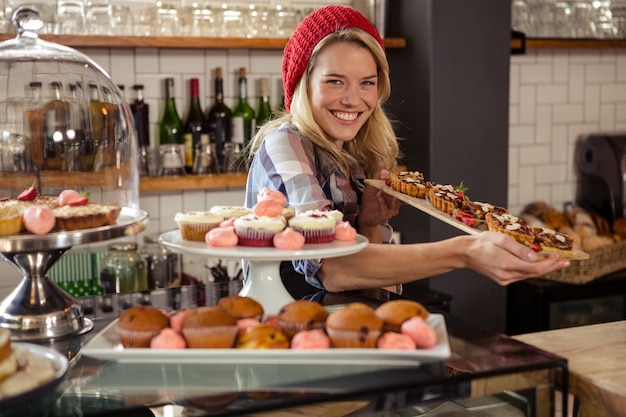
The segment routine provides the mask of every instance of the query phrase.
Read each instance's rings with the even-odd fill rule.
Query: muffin
[[[264,247],[273,247],[273,238],[275,234],[283,230],[286,226],[286,221],[283,216],[270,217],[264,216],[258,216],[252,214],[236,218],[234,223],[235,231],[239,239],[239,246]]]
[[[263,324],[261,325],[247,328],[239,337],[235,346],[240,349],[285,349],[289,348],[289,340],[285,334],[280,330],[268,324]]]
[[[304,330],[308,330],[324,328],[326,320],[329,314],[325,307],[315,301],[305,300],[297,300],[284,305],[277,314],[278,323],[282,331],[291,339],[298,332]]]
[[[201,307],[191,311],[183,321],[182,331],[187,343],[188,348],[231,348],[234,344],[238,329],[236,323],[236,318],[221,308],[215,307]]]
[[[244,206],[232,206],[220,205],[216,205],[209,208],[209,213],[222,217],[223,220],[227,220],[233,218],[240,217],[252,213],[252,209],[248,208]]]
[[[158,334],[165,328],[169,327],[169,318],[164,312],[152,306],[146,305],[137,305],[124,310],[120,315],[116,325],[117,334],[122,345],[126,348],[145,348],[150,346],[151,339]]]
[[[311,244],[322,243],[328,243],[334,241],[335,226],[337,222],[337,217],[331,213],[320,210],[311,210],[298,214],[289,221],[289,226],[298,232],[304,235],[305,239],[305,243]]]
[[[400,332],[402,323],[411,318],[417,316],[426,319],[429,314],[426,308],[420,303],[416,301],[403,299],[398,299],[385,302],[375,309],[376,316],[385,322],[383,330],[387,331]]]
[[[224,220],[221,216],[204,211],[191,211],[184,213],[177,213],[174,219],[178,225],[182,238],[185,240],[197,241],[204,242],[205,236],[208,231],[219,226],[220,222]]]
[[[220,298],[216,306],[224,310],[233,316],[238,320],[245,318],[251,318],[259,320],[263,319],[264,309],[260,303],[252,298],[236,295]]]
[[[326,330],[333,347],[338,348],[375,348],[378,339],[382,332],[383,326],[383,321],[377,317],[373,309],[365,304],[354,302],[339,310],[332,312],[328,317],[326,321]]]

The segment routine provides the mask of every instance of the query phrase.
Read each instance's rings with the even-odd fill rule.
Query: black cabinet
[[[507,314],[507,333],[511,335],[614,321],[626,319],[626,269],[581,285],[564,283],[539,279],[531,279],[515,283],[508,287]]]

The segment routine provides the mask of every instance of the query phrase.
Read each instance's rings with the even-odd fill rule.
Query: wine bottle
[[[224,144],[230,142],[232,137],[232,113],[230,109],[224,102],[223,80],[222,75],[222,68],[218,67],[215,71],[214,85],[215,91],[215,102],[209,109],[207,113],[207,119],[210,139],[210,143],[215,144],[218,161],[218,167],[222,167],[224,162]]]
[[[165,78],[165,104],[163,113],[159,123],[159,145],[172,144],[183,145],[182,126],[182,121],[177,110],[174,91],[174,78]]]
[[[187,173],[192,173],[196,150],[201,143],[208,143],[208,128],[205,117],[200,104],[199,93],[199,81],[197,77],[190,80],[190,93],[188,113],[184,123],[183,132],[183,136],[185,147],[185,169]],[[206,139],[203,141],[203,136]]]
[[[134,120],[135,126],[137,133],[138,147],[141,148],[150,146],[149,117],[149,105],[145,103],[143,94],[144,90],[144,86],[141,84],[136,84],[132,86],[134,93],[133,100],[130,105]]]
[[[257,111],[256,122],[256,128],[259,128],[269,120],[272,118],[272,113],[269,94],[268,89],[268,77],[264,77],[259,80],[259,88],[260,92],[259,99],[259,103]]]
[[[233,120],[233,129],[232,142],[245,145],[250,141],[255,131],[255,114],[247,99],[247,84],[246,71],[243,67],[239,69],[238,90],[238,101],[232,112]]]

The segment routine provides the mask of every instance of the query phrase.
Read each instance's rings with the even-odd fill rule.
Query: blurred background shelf
[[[195,37],[161,36],[161,37],[127,36],[84,35],[40,35],[41,39],[75,48],[88,47],[145,47],[168,48],[241,48],[264,49],[282,49],[287,42],[287,38],[255,38]],[[386,48],[402,48],[406,46],[406,40],[402,38],[384,38]],[[0,41],[14,38],[16,34],[0,34]]]
[[[142,177],[140,180],[139,189],[141,193],[148,192],[160,192],[190,190],[201,189],[205,190],[216,189],[245,187],[247,178],[247,174],[218,174],[214,175],[188,175],[177,177]]]

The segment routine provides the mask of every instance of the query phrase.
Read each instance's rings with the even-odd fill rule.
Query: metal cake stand
[[[144,211],[123,207],[116,224],[102,227],[52,233],[42,236],[27,234],[0,237],[0,252],[3,259],[11,263],[23,274],[23,278],[15,290],[0,303],[0,326],[11,330],[13,340],[25,341],[30,340],[52,339],[86,333],[93,328],[93,322],[84,316],[79,303],[47,277],[47,272],[64,253],[74,246],[103,241],[133,235],[145,230],[148,222],[148,214]]]

